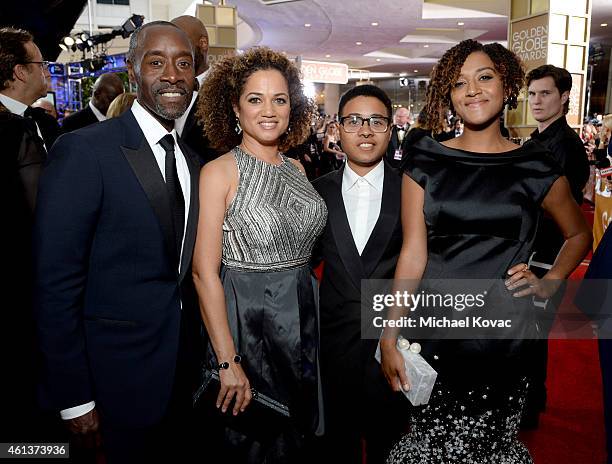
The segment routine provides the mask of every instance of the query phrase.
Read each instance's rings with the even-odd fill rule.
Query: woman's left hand
[[[539,279],[536,275],[532,273],[527,264],[523,263],[519,263],[508,270],[509,278],[505,281],[506,289],[511,290],[520,289],[512,295],[515,297],[522,297],[530,295],[535,295],[541,298],[546,299],[555,294],[561,283],[559,280],[547,279]]]

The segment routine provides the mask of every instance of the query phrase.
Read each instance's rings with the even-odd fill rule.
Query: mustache
[[[173,85],[169,84],[162,84],[153,88],[153,92],[158,95],[164,92],[175,92],[183,94],[187,94],[188,90],[184,84],[178,84]]]

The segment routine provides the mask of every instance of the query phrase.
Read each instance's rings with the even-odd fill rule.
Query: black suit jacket
[[[61,129],[62,133],[71,132],[85,127],[93,124],[99,122],[88,104],[82,109],[70,115],[63,119]]]
[[[361,335],[361,279],[392,279],[402,242],[402,233],[400,211],[401,175],[385,163],[384,183],[380,215],[367,244],[360,257],[353,239],[345,209],[341,190],[344,167],[316,180],[313,185],[325,201],[328,209],[328,220],[317,247],[316,256],[325,263],[320,287],[321,349],[323,358],[334,358],[338,363],[342,363],[352,357],[352,364],[359,362],[356,354],[359,350]]]
[[[180,335],[181,312],[191,320],[198,320],[197,302],[191,280],[191,265],[197,225],[199,164],[192,153],[181,143],[190,171],[191,192],[180,272],[169,200],[163,178],[152,151],[130,110],[119,117],[61,136],[54,145],[40,183],[34,237],[36,256],[36,303],[40,342],[45,361],[46,375],[42,392],[43,403],[49,408],[61,410],[94,400],[107,424],[129,427],[143,427],[159,422],[167,408],[173,385]],[[199,331],[199,325],[190,329]]]
[[[49,151],[59,135],[61,131],[60,125],[54,117],[46,113],[46,111],[42,108],[31,108],[31,117],[36,123],[40,129],[41,134],[47,149]]]
[[[398,148],[402,150],[402,154],[405,154],[407,150],[407,141],[406,136],[408,132],[409,127],[408,126],[400,145],[398,134],[398,127],[395,125],[393,125],[391,131],[391,136],[387,150],[386,156],[385,158],[389,165],[397,169],[401,165],[401,160],[395,160],[395,152]]]
[[[202,124],[198,120],[195,115],[197,109],[199,96],[197,97],[188,114],[181,137],[184,142],[199,158],[201,165],[203,165],[212,160],[225,153],[225,149],[221,151],[211,148],[208,139],[205,137]]]
[[[13,436],[22,438],[28,436],[18,425],[24,422],[27,431],[37,430],[31,413],[36,407],[36,390],[38,373],[36,334],[32,308],[32,289],[33,285],[32,246],[31,238],[34,208],[40,174],[46,158],[46,152],[32,120],[13,114],[0,103],[0,139],[2,143],[2,155],[0,159],[0,184],[4,193],[0,196],[0,207],[6,220],[2,228],[2,240],[5,245],[3,256],[3,265],[6,270],[3,281],[2,315],[3,319],[0,329],[0,363],[8,372],[0,386],[0,408],[2,412],[0,422],[0,436],[6,437]]]
[[[325,401],[326,433],[327,439],[324,453],[328,458],[340,462],[360,462],[361,454],[360,435],[366,438],[368,461],[383,462],[400,428],[398,424],[400,420],[394,412],[402,410],[398,398],[387,385],[379,365],[374,356],[377,340],[361,340],[361,279],[392,279],[402,242],[400,207],[401,176],[386,163],[380,216],[360,257],[353,239],[345,209],[341,190],[344,167],[318,179],[313,184],[326,203],[328,210],[328,221],[316,248],[316,256],[325,262],[320,287],[320,316],[321,376]]]

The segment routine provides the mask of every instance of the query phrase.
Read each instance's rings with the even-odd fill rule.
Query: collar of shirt
[[[351,169],[348,163],[345,166],[342,184],[344,192],[350,191],[361,179],[365,180],[369,185],[378,191],[382,193],[384,177],[384,162],[381,160],[377,165],[364,176],[360,176]]]
[[[188,215],[190,210],[190,203],[191,185],[189,168],[185,156],[177,143],[177,136],[175,128],[170,133],[145,109],[135,100],[131,108],[131,110],[150,147],[162,176],[165,182],[165,159],[166,155],[165,151],[159,143],[160,139],[169,133],[172,134],[175,141],[175,148],[176,166],[180,184],[183,193],[185,205],[185,217],[183,241],[181,245],[184,245]],[[182,248],[181,250],[181,260],[182,258]]]
[[[100,112],[93,104],[90,99],[88,105],[89,107],[92,111],[99,122],[104,121],[107,119],[105,115]]]
[[[144,134],[145,137],[148,143],[152,148],[159,144],[160,139],[169,133],[172,134],[176,142],[177,137],[175,128],[170,132],[169,132],[145,109],[144,109],[136,99],[131,108],[132,112]]]
[[[207,70],[200,74],[196,76],[196,78],[201,89],[202,85],[208,74],[210,69],[210,66]]]
[[[24,114],[28,106],[21,102],[5,95],[0,92],[0,102],[12,113],[20,116],[24,116]]]
[[[558,129],[567,123],[565,115],[563,115],[553,122],[541,132],[537,129],[531,133],[531,138],[540,140],[544,140],[552,137],[556,134]]]

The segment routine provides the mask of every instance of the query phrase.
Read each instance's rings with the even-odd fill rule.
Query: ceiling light
[[[428,48],[429,46],[429,44],[427,44],[423,45],[424,48]]]
[[[377,26],[380,24],[377,22],[373,22],[372,21],[371,26]]]
[[[306,23],[305,22],[304,27],[308,28],[312,26],[311,25],[310,23]]]
[[[330,54],[326,54],[325,56],[326,58],[330,58],[332,56]]]
[[[415,69],[414,72],[417,73],[419,71]]]
[[[80,37],[77,37],[76,40],[76,44],[80,44],[84,42],[83,41]]]
[[[376,61],[379,62],[382,60],[379,58],[377,58]]]
[[[361,41],[357,41],[355,44],[359,46],[363,44],[362,43]]]
[[[608,25],[608,23],[601,23],[600,26],[603,27],[607,27]]]
[[[67,36],[63,38],[62,41],[67,47],[69,47],[75,44],[75,39],[69,36]]]
[[[462,22],[458,22],[457,24],[458,26],[462,26],[466,23]]]

